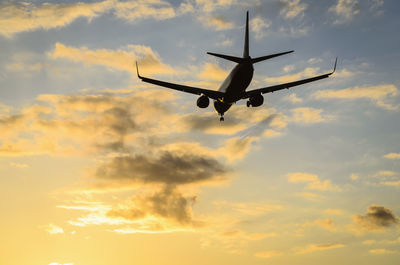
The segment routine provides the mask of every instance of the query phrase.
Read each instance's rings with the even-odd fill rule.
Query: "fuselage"
[[[220,87],[218,91],[225,93],[224,97],[220,100],[214,100],[214,106],[215,110],[222,116],[234,103],[242,98],[245,91],[251,82],[253,75],[254,69],[249,56],[249,62],[241,63],[237,64],[226,78]]]

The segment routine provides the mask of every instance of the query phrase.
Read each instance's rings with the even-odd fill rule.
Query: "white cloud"
[[[251,31],[255,33],[255,37],[256,39],[260,39],[264,37],[265,36],[267,31],[270,27],[271,26],[271,22],[260,17],[255,17],[249,21]]]
[[[337,4],[329,8],[329,12],[330,11],[334,13],[338,16],[334,23],[337,24],[343,24],[348,22],[352,20],[360,11],[358,3],[358,0],[338,0]]]
[[[226,19],[225,17],[221,16],[215,16],[203,15],[199,15],[197,18],[203,25],[214,30],[220,31],[223,30],[231,29],[234,27],[234,23]]]
[[[372,101],[378,106],[390,110],[397,110],[399,106],[395,106],[387,102],[390,98],[396,97],[399,93],[397,87],[391,84],[382,85],[365,87],[356,87],[348,88],[340,90],[328,90],[318,91],[311,96],[317,99],[345,99],[349,100],[360,99],[367,99]]]
[[[148,46],[140,45],[128,45],[117,50],[103,49],[92,50],[86,47],[71,47],[60,43],[56,43],[54,50],[48,54],[49,57],[55,59],[66,59],[77,62],[81,62],[90,65],[101,65],[113,69],[127,71],[133,74],[136,74],[136,69],[133,62],[138,61],[140,68],[140,70],[148,74],[156,73],[159,74],[171,74],[175,73],[171,67],[162,63],[159,55]]]
[[[302,18],[304,17],[304,13],[308,6],[307,4],[303,3],[302,4],[300,0],[282,0],[280,1],[284,6],[280,13],[284,18],[289,19],[298,18]]]
[[[322,115],[323,110],[321,109],[317,109],[305,107],[301,108],[297,108],[290,110],[293,114],[291,121],[302,124],[312,124],[317,123],[326,122],[334,120],[334,116],[330,115]]]
[[[64,232],[63,228],[53,224],[49,224],[45,226],[44,227],[45,231],[49,233],[50,234],[54,235],[55,234],[64,234]]]

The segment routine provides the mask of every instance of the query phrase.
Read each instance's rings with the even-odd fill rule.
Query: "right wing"
[[[189,93],[199,95],[205,95],[210,98],[216,100],[221,99],[223,98],[225,94],[223,92],[205,89],[194,87],[177,84],[167,82],[154,79],[149,79],[151,78],[144,77],[139,74],[137,62],[136,61],[136,66],[138,78],[140,78],[142,81],[160,86],[166,87],[172,89]]]
[[[249,91],[245,92],[242,98],[243,99],[245,99],[255,95],[258,94],[270,93],[275,91],[284,89],[288,89],[292,87],[315,81],[322,79],[327,78],[332,74],[334,73],[336,69],[337,59],[336,57],[334,68],[332,72],[314,77],[296,81],[267,87],[262,88]]]

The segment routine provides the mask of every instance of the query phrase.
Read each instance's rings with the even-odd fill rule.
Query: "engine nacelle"
[[[249,106],[256,107],[261,106],[263,104],[264,100],[263,96],[261,94],[257,94],[257,95],[250,97],[248,101],[247,102],[247,107],[251,107]]]
[[[209,105],[209,98],[207,96],[203,95],[199,97],[197,101],[197,106],[200,108],[207,108]]]

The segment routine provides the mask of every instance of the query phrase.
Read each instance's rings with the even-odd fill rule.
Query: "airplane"
[[[162,81],[141,76],[136,62],[137,77],[145,82],[196,95],[200,95],[197,101],[198,108],[208,108],[210,99],[214,100],[214,108],[220,116],[220,121],[224,121],[224,115],[230,108],[233,104],[242,99],[248,99],[247,103],[247,107],[257,107],[262,105],[264,101],[262,94],[269,93],[280,90],[285,89],[326,78],[333,74],[336,70],[337,58],[336,58],[333,71],[332,72],[292,82],[246,91],[252,79],[254,70],[253,64],[276,57],[294,52],[293,50],[285,52],[279,53],[253,58],[249,56],[249,16],[247,10],[246,17],[245,37],[244,46],[243,57],[238,57],[222,54],[207,52],[207,54],[237,63],[236,65],[221,85],[218,91],[189,86]]]

